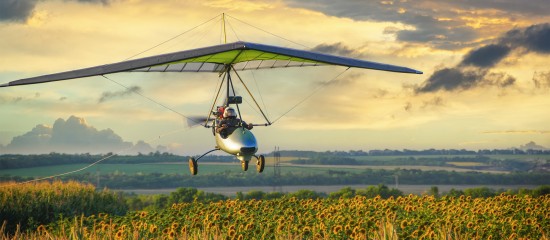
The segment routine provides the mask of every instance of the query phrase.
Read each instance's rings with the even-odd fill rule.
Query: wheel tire
[[[189,158],[189,169],[192,175],[196,175],[198,172],[198,166],[197,161],[193,158]]]
[[[264,169],[265,165],[265,157],[262,155],[260,155],[257,160],[257,167],[256,165],[257,171],[258,173],[262,173]]]
[[[242,169],[243,171],[247,171],[248,169],[248,163],[250,162],[246,161],[242,161],[241,164]]]

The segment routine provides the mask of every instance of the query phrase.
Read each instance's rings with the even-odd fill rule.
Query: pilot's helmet
[[[237,117],[237,113],[236,112],[232,107],[229,107],[225,109],[224,114],[223,113],[224,118],[233,117]]]

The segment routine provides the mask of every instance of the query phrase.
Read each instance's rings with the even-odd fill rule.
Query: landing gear
[[[198,172],[198,160],[203,157],[209,153],[213,152],[214,151],[220,150],[219,148],[215,148],[215,149],[209,151],[197,158],[198,159],[192,158],[194,157],[189,158],[189,168],[190,172],[192,175],[196,175]]]
[[[247,171],[248,169],[248,165],[249,165],[248,163],[250,162],[246,161],[241,161],[241,166],[243,171]]]
[[[258,173],[262,173],[264,169],[265,165],[265,157],[263,155],[259,155],[259,157],[257,157],[257,164],[256,168]]]
[[[192,157],[190,158],[189,159],[189,169],[192,175],[196,175],[198,172],[198,166],[197,162],[194,157],[193,159]]]

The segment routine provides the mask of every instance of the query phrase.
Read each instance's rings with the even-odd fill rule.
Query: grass
[[[335,170],[349,172],[360,172],[367,168],[393,170],[397,168],[406,169],[435,170],[460,171],[464,171],[463,167],[469,167],[486,166],[482,163],[474,161],[476,155],[423,155],[421,156],[412,156],[415,158],[447,158],[451,157],[472,158],[472,161],[464,162],[447,162],[457,167],[447,166],[409,166],[399,165],[377,166],[366,165],[358,166],[332,166],[328,165],[322,166],[314,165],[310,166],[300,165],[292,165],[287,162],[298,158],[299,157],[285,156],[281,157],[281,169],[283,172],[302,173],[323,173],[331,170]],[[109,173],[122,173],[131,175],[138,174],[158,173],[169,174],[189,174],[187,160],[183,159],[181,162],[173,163],[116,164],[99,164],[79,172],[80,173],[104,174]],[[0,170],[0,175],[6,175],[28,177],[44,177],[73,171],[87,166],[87,164],[67,164],[62,165]],[[242,171],[239,163],[236,159],[233,163],[199,163],[199,172],[203,174],[216,173],[228,171],[233,172],[238,172]],[[488,157],[501,160],[510,160],[514,159],[528,161],[550,161],[550,155],[485,155]],[[407,158],[411,156],[358,156],[354,158],[358,161],[392,161],[399,158]],[[273,156],[266,158],[266,168],[265,172],[270,173],[274,162]],[[250,168],[249,172],[254,172],[255,160],[250,161]]]
[[[173,174],[189,174],[187,162],[180,163],[166,163],[144,164],[99,164],[79,172],[77,174],[87,173],[98,174],[117,173],[130,175],[154,173]],[[69,164],[63,165],[36,167],[28,168],[0,170],[0,175],[6,175],[28,177],[43,177],[55,175],[72,171],[86,167],[88,164]],[[331,167],[309,167],[301,166],[281,165],[281,172],[304,173],[322,173],[330,170],[334,170],[352,172],[359,172],[364,170],[357,168],[347,168],[335,166]],[[233,163],[199,163],[199,173],[204,174],[226,172],[242,172],[240,163],[235,162]],[[251,161],[248,172],[251,174],[256,174],[255,169],[255,161]],[[273,165],[268,163],[265,169],[265,173],[272,173],[273,169]]]

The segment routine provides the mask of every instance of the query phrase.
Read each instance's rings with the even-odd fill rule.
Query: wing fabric
[[[0,87],[33,84],[102,75],[123,72],[222,72],[228,64],[239,70],[245,70],[290,67],[298,67],[328,65],[336,65],[348,67],[361,68],[394,72],[422,74],[422,72],[410,68],[361,60],[309,51],[245,42],[231,43],[159,55],[98,66],[70,71],[16,80],[5,84],[1,84]]]

